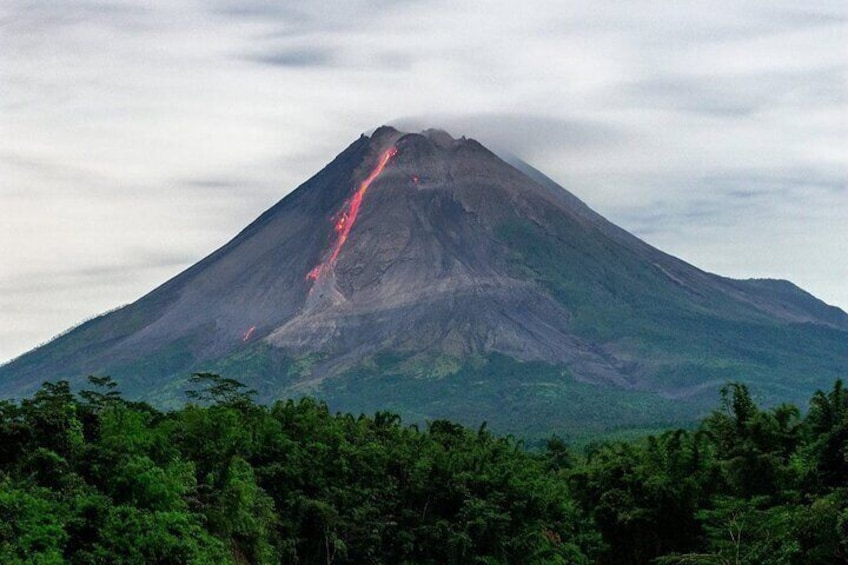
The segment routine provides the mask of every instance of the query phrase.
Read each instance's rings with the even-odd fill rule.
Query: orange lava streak
[[[361,182],[358,189],[348,201],[346,206],[338,216],[334,224],[334,230],[338,235],[329,256],[324,262],[317,265],[308,273],[306,279],[315,280],[328,269],[333,267],[340,252],[348,238],[351,230],[356,221],[364,195],[373,181],[380,175],[392,157],[398,152],[393,146],[382,154],[378,163],[366,179]]]
[[[244,335],[242,339],[243,342],[247,342],[250,338],[256,329],[256,326],[251,326],[248,330]]]

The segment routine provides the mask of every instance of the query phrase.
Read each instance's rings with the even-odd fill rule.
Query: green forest
[[[110,377],[90,377],[86,389],[75,393],[65,381],[46,383],[30,399],[0,402],[0,563],[9,564],[267,564],[496,564],[741,564],[848,563],[848,394],[839,380],[830,390],[817,392],[803,411],[794,405],[760,408],[744,384],[729,383],[716,400],[716,409],[696,427],[627,441],[609,440],[573,447],[555,436],[535,445],[443,420],[408,426],[394,413],[378,412],[370,416],[333,413],[326,404],[309,398],[262,405],[238,381],[203,372],[193,376],[186,406],[169,412],[123,398]]]

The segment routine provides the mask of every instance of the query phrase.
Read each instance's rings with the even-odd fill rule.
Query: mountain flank
[[[653,426],[696,419],[713,406],[716,390],[729,380],[745,381],[764,402],[800,401],[848,373],[848,315],[785,281],[730,279],[702,271],[651,246],[604,219],[570,193],[525,163],[507,163],[473,139],[454,138],[439,129],[409,134],[384,126],[352,143],[326,167],[254,221],[225,246],[130,305],[86,323],[0,368],[0,395],[27,395],[47,379],[65,378],[79,384],[88,374],[109,375],[121,382],[125,394],[164,405],[179,404],[186,379],[194,371],[214,371],[242,381],[259,391],[261,399],[310,394],[327,399],[332,408],[349,411],[391,409],[418,420],[446,417],[473,424],[485,420],[498,429],[516,433],[571,432]]]

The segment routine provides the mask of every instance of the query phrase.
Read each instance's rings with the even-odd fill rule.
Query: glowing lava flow
[[[371,183],[380,175],[391,158],[398,152],[393,146],[382,154],[377,165],[365,180],[361,182],[358,189],[348,201],[342,211],[338,214],[334,223],[334,230],[337,234],[337,238],[327,259],[313,268],[306,276],[307,280],[316,280],[323,274],[332,269],[341,250],[348,238],[351,230],[356,221],[363,198]]]

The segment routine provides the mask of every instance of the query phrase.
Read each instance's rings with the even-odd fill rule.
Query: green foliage
[[[582,383],[560,367],[541,362],[522,362],[504,355],[494,353],[477,357],[474,363],[465,364],[453,374],[410,376],[406,357],[383,354],[374,357],[372,366],[354,370],[343,379],[328,381],[316,392],[332,406],[344,406],[353,411],[368,413],[388,409],[402,413],[405,419],[419,423],[438,418],[446,418],[472,427],[486,420],[491,429],[501,433],[507,432],[542,441],[554,432],[572,441],[639,427],[659,430],[690,423],[709,412],[706,408],[699,414],[689,405],[651,393],[623,389],[617,386]],[[492,406],[500,408],[492,414]]]
[[[497,564],[675,564],[836,563],[848,561],[848,490],[846,474],[848,396],[839,381],[828,393],[815,393],[806,418],[792,405],[761,409],[744,385],[732,383],[723,388],[720,407],[693,430],[670,430],[645,438],[589,444],[583,455],[554,435],[532,452],[514,438],[494,436],[485,424],[474,430],[448,420],[433,420],[424,427],[405,426],[396,414],[380,410],[370,417],[331,413],[326,404],[307,398],[257,406],[240,382],[211,374],[194,375],[197,402],[168,413],[122,399],[111,379],[91,377],[92,389],[73,396],[66,383],[46,383],[30,400],[0,403],[0,562],[14,564],[92,563],[301,564]]]
[[[837,478],[830,465],[845,464],[840,457],[848,445],[839,435],[839,403],[842,398],[842,384],[838,381],[831,394],[816,393],[807,417],[802,420],[798,408],[785,404],[766,411],[757,406],[745,385],[732,383],[723,388],[721,405],[693,433],[680,430],[634,442],[616,442],[591,447],[586,462],[570,472],[571,491],[583,510],[591,514],[608,547],[598,560],[603,563],[637,563],[682,564],[841,563],[848,559],[848,530],[843,516],[848,508],[843,474]]]
[[[626,250],[615,243],[616,234],[596,232],[577,221],[552,216],[542,223],[516,219],[501,225],[496,236],[510,251],[510,267],[518,279],[536,281],[570,312],[569,327],[575,334],[614,353],[621,359],[643,359],[651,388],[676,394],[706,383],[739,380],[757,384],[758,391],[770,404],[784,401],[803,402],[807,393],[844,375],[848,365],[845,331],[818,324],[792,324],[780,322],[712,285],[704,285],[662,261],[654,262],[632,248]],[[713,389],[707,398],[688,399],[692,406],[714,405]],[[739,281],[740,287],[754,290],[758,283]]]
[[[27,489],[16,487],[7,479],[0,482],[0,562],[11,564],[36,563],[41,564],[55,564],[62,563],[62,549],[69,537],[63,526],[65,521],[64,508],[54,503],[52,499],[54,495],[48,489],[34,488]]]
[[[202,403],[214,403],[224,405],[247,405],[251,403],[250,397],[256,394],[256,390],[242,390],[248,387],[234,379],[221,377],[215,373],[194,373],[189,380],[190,385],[199,385],[200,389],[186,390],[186,395],[189,399],[198,401]]]

